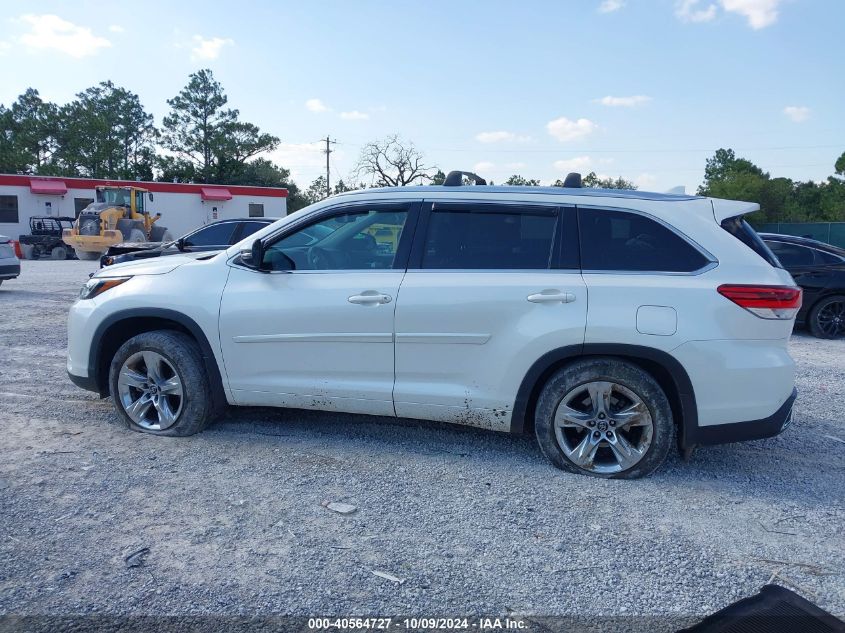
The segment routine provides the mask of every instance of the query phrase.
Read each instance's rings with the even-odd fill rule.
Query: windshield
[[[104,203],[116,206],[130,206],[130,189],[112,188],[107,189],[97,189],[96,194],[97,202]]]

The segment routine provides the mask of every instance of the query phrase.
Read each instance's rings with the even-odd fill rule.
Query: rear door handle
[[[556,291],[557,290],[545,290],[541,292],[529,295],[526,299],[530,302],[537,303],[570,303],[575,301],[576,297],[573,293]]]
[[[361,305],[371,305],[386,304],[392,301],[392,296],[374,291],[365,291],[360,294],[348,297],[348,301],[351,303]]]

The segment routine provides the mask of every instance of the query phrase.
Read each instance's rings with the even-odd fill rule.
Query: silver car
[[[20,262],[15,253],[14,247],[10,238],[6,236],[0,235],[0,285],[4,281],[18,277],[20,273]]]

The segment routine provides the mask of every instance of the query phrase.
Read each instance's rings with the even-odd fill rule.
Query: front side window
[[[474,206],[433,209],[429,219],[421,265],[423,269],[503,270],[508,269],[547,269],[551,267],[558,217],[555,211],[499,208],[487,208],[483,205]]]
[[[206,226],[189,235],[184,238],[184,246],[191,247],[225,246],[230,243],[230,239],[236,226],[235,222],[221,222]]]
[[[701,252],[676,233],[653,219],[635,213],[613,210],[580,208],[579,219],[581,239],[581,257],[582,269],[586,271],[694,272],[705,266],[709,261]]]
[[[263,266],[270,270],[290,270],[292,264],[295,271],[392,269],[407,218],[407,210],[370,209],[359,208],[352,211],[338,213],[302,228],[280,239],[265,249]]]

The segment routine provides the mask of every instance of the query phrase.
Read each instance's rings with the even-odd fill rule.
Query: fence
[[[840,247],[845,249],[845,222],[834,222],[832,223],[766,223],[757,225],[756,229],[760,232],[775,233],[798,236],[807,237]]]

